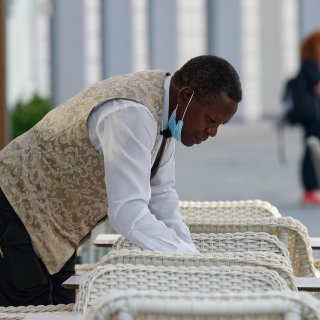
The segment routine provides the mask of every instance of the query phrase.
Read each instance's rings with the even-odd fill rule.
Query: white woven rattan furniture
[[[71,313],[72,313],[74,308],[74,304],[61,304],[57,305],[40,305],[36,306],[32,305],[26,306],[11,307],[13,306],[7,307],[0,307],[0,318],[1,320],[8,319],[15,319],[17,320],[24,319],[28,314],[33,313],[40,313],[47,312],[57,314],[62,314],[66,312]]]
[[[124,264],[164,266],[166,267],[173,266],[177,267],[181,266],[192,267],[199,267],[204,266],[208,267],[233,266],[260,266],[277,272],[287,283],[288,287],[292,290],[297,291],[295,280],[290,262],[287,258],[271,252],[236,252],[214,253],[197,254],[193,255],[170,253],[163,253],[144,250],[124,250],[113,251],[101,258],[99,262],[100,265],[117,264],[119,263]]]
[[[188,293],[174,292],[143,291],[131,290],[125,291],[115,290],[98,299],[89,311],[85,315],[85,320],[109,320],[124,319],[128,320],[139,319],[186,320],[196,319],[229,320],[277,320],[281,319],[286,320],[320,320],[320,305],[319,301],[306,293],[280,292],[275,291],[263,293],[198,293],[192,292]]]
[[[77,297],[75,308],[75,312],[84,312],[100,297],[113,289],[128,290],[128,289],[147,290],[157,290],[163,292],[177,291],[184,292],[240,292],[244,291],[253,292],[265,292],[274,290],[285,291],[289,290],[286,282],[276,271],[261,267],[237,266],[207,267],[186,267],[182,266],[178,267],[172,267],[145,265],[117,264],[97,267],[81,285]]]
[[[262,232],[237,232],[233,233],[225,233],[221,234],[213,233],[192,233],[191,236],[193,242],[200,253],[219,252],[245,252],[249,251],[268,252],[273,252],[281,255],[285,257],[289,257],[289,255],[285,245],[275,236]],[[135,245],[127,239],[121,236],[112,246],[112,250],[131,249],[139,249],[139,247]]]
[[[192,233],[218,233],[251,232],[265,232],[269,234],[277,236],[287,247],[295,276],[300,277],[319,277],[319,272],[316,268],[319,262],[315,262],[312,254],[312,250],[308,234],[307,229],[301,222],[296,219],[290,217],[250,219],[216,219],[213,217],[209,217],[206,219],[200,218],[196,215],[184,220]]]
[[[276,218],[281,217],[281,215],[276,207],[275,207],[266,201],[256,200],[241,200],[239,201],[181,201],[179,202],[181,214],[185,218],[193,217],[193,215],[197,215],[200,217],[206,218],[209,216],[215,218],[232,218],[230,219],[241,217],[245,218],[260,217],[272,217]]]

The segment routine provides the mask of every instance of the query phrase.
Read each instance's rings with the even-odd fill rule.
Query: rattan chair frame
[[[115,264],[113,265],[100,266],[94,269],[88,277],[80,286],[79,292],[77,296],[75,307],[75,312],[84,312],[94,304],[96,299],[107,293],[113,289],[127,290],[131,289],[144,290],[157,290],[163,292],[169,291],[192,292],[238,292],[242,291],[253,292],[265,292],[274,290],[281,291],[289,291],[286,281],[275,271],[262,267],[243,266],[199,267],[171,266],[167,267],[163,266],[123,264]]]
[[[290,262],[287,258],[281,256],[271,252],[235,252],[213,253],[197,254],[191,255],[171,253],[163,253],[145,250],[132,250],[122,249],[124,250],[113,251],[101,258],[99,262],[100,265],[115,264],[151,265],[168,267],[173,266],[177,267],[182,266],[191,267],[199,267],[204,266],[208,267],[233,266],[261,266],[277,272],[287,283],[288,287],[292,290],[297,291],[295,280]]]
[[[14,306],[4,307],[0,307],[0,319],[2,320],[13,319],[17,320],[24,319],[27,314],[34,313],[41,313],[45,312],[52,313],[63,313],[67,312],[69,313],[73,312],[74,306],[74,304],[59,304],[57,305],[41,305],[33,306],[35,305],[22,306],[12,307]]]
[[[295,276],[302,277],[318,277],[320,272],[316,269],[312,251],[312,249],[307,229],[300,221],[291,217],[248,219],[242,218],[231,220],[233,219],[216,219],[213,217],[209,217],[205,219],[198,216],[194,216],[184,220],[188,226],[191,233],[218,233],[251,232],[264,232],[278,237],[285,245],[289,252],[289,257],[291,261]]]
[[[275,236],[262,232],[237,232],[233,233],[225,233],[221,234],[213,233],[192,233],[191,237],[194,244],[200,253],[223,252],[245,252],[249,251],[268,252],[273,252],[289,258],[289,254],[287,249],[283,242],[282,242]],[[137,246],[124,237],[122,236],[112,245],[112,251],[124,249],[142,249]]]
[[[255,200],[241,200],[239,201],[180,201],[179,203],[180,209],[182,216],[186,219],[195,215],[197,215],[202,218],[214,217],[215,218],[222,218],[237,219],[239,216],[245,218],[261,217],[270,218],[272,217],[277,218],[281,217],[281,215],[276,207],[272,205],[267,201]]]
[[[263,293],[205,293],[191,292],[187,293],[175,292],[143,291],[132,290],[126,291],[115,290],[98,299],[89,311],[85,315],[85,320],[132,319],[144,319],[189,320],[194,319],[237,320],[241,319],[272,320],[282,319],[289,320],[320,320],[320,305],[319,301],[306,293],[284,292],[279,292],[275,291]]]

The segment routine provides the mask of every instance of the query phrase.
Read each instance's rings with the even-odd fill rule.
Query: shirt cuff
[[[198,254],[200,253],[194,245],[193,243],[189,243],[182,241],[181,241],[177,248],[176,252],[178,253],[189,254]]]

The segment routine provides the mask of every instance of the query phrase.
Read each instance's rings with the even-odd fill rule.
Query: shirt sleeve
[[[158,220],[156,216],[151,213],[148,206],[151,198],[150,173],[151,169],[151,152],[155,143],[157,132],[157,125],[150,111],[143,105],[127,100],[113,100],[112,102],[108,102],[109,106],[103,106],[103,112],[99,112],[96,122],[95,130],[100,146],[95,145],[95,148],[103,153],[105,170],[105,181],[108,199],[108,215],[110,223],[113,229],[144,249],[155,250],[163,252],[170,252],[193,253],[197,252],[194,246],[179,236],[176,231],[163,221]]]
[[[174,229],[179,237],[194,247],[191,237],[189,229],[182,220],[179,205],[179,199],[175,187],[175,162],[174,158],[175,142],[172,138],[169,145],[165,152],[157,173],[151,180],[151,198],[149,204],[150,211],[155,215],[157,219],[162,221],[170,228]]]

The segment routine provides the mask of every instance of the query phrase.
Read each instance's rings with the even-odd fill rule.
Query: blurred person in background
[[[314,136],[320,138],[320,29],[308,35],[302,42],[301,49],[301,59],[300,76],[305,79],[306,86],[305,88],[313,95],[314,109],[314,114],[313,118],[302,123],[302,127],[304,132],[304,153],[301,166],[301,176],[304,193],[302,197],[302,202],[316,205],[320,205],[320,182],[318,179],[312,158],[310,150],[307,145],[307,137]]]
[[[219,126],[228,122],[235,113],[242,98],[241,86],[238,74],[228,61],[216,56],[206,55],[191,59],[172,75],[162,70],[150,70],[111,77],[91,86],[52,110],[30,130],[16,138],[0,151],[0,306],[8,306],[71,303],[76,298],[73,290],[63,288],[61,284],[74,273],[76,249],[87,239],[97,224],[108,218],[113,229],[144,249],[170,252],[194,254],[198,252],[192,241],[188,227],[182,221],[179,206],[179,200],[175,187],[175,169],[174,153],[176,140],[187,146],[198,144],[216,135]]]

